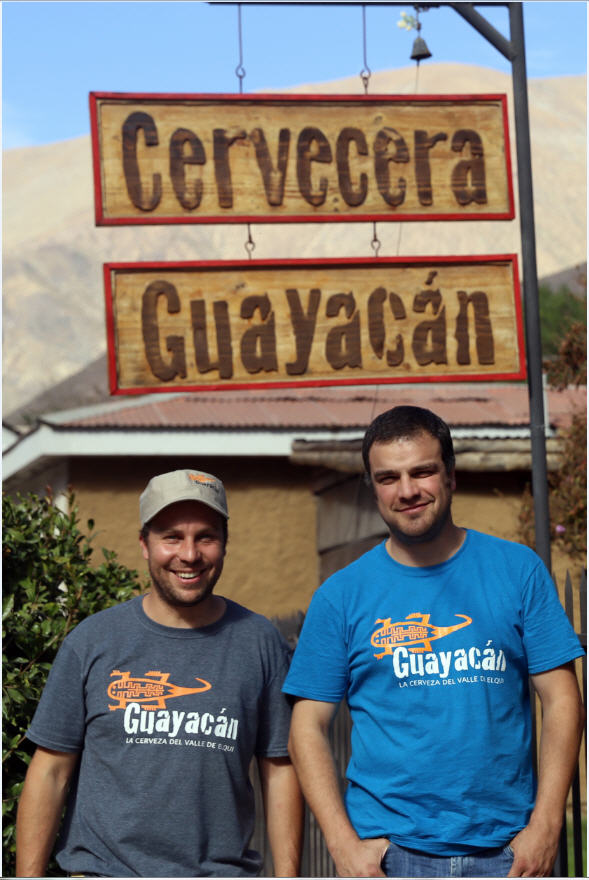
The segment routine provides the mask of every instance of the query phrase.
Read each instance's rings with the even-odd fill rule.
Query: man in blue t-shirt
[[[255,757],[260,775],[267,830],[276,876],[298,876],[304,804],[287,749],[290,718],[290,702],[281,691],[289,663],[288,646],[269,620],[214,592],[222,572],[226,548],[228,511],[223,483],[211,474],[186,469],[153,476],[140,498],[140,542],[151,580],[149,592],[86,618],[66,637],[55,660],[27,735],[37,747],[27,773],[17,815],[17,876],[44,876],[65,805],[66,809],[55,857],[64,873],[75,876],[146,877],[257,877],[262,867],[261,854],[250,848],[255,808],[249,768]]]
[[[450,507],[455,486],[453,445],[447,424],[429,410],[401,405],[378,416],[367,430],[363,445],[364,464],[390,537],[327,580],[313,597],[283,691],[295,697],[289,749],[305,795],[321,827],[339,876],[549,876],[555,859],[566,798],[578,755],[584,713],[572,660],[584,653],[565,615],[545,565],[529,548],[455,525]],[[344,805],[328,739],[329,726],[341,699],[347,698],[353,725]],[[528,682],[530,675],[542,704],[543,719],[537,784],[531,761],[532,724]]]

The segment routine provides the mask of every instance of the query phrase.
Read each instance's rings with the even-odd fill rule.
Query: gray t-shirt
[[[91,872],[105,876],[256,876],[261,868],[261,856],[248,848],[254,824],[254,800],[248,774],[252,756],[285,757],[291,709],[281,690],[290,660],[287,645],[270,621],[229,600],[224,616],[217,623],[197,629],[168,628],[153,622],[143,611],[141,596],[126,603],[103,611],[81,622],[62,644],[27,735],[37,745],[63,752],[81,751],[79,768],[73,781],[57,853],[58,864],[69,873]]]

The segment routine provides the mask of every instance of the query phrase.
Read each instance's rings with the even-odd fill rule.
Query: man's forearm
[[[290,743],[290,754],[306,800],[320,825],[330,852],[337,847],[337,843],[347,838],[354,840],[357,836],[348,818],[342,799],[337,777],[337,773],[328,739],[322,733],[296,726],[296,722],[293,718]]]
[[[543,676],[539,676],[535,682],[541,697],[543,712],[538,768],[538,786],[536,802],[528,824],[516,837],[512,843],[515,854],[512,876],[522,876],[523,871],[528,876],[549,876],[556,857],[567,796],[577,763],[583,727],[584,713],[572,666],[566,666],[545,674],[549,687],[545,689]]]
[[[546,815],[557,812],[562,820],[567,795],[573,778],[579,755],[579,751],[583,729],[584,711],[580,701],[575,695],[571,695],[561,702],[543,712],[539,759],[538,782],[538,793],[534,812]]]
[[[289,750],[305,797],[321,828],[329,851],[335,863],[339,876],[384,876],[379,866],[389,841],[380,838],[373,840],[360,840],[349,819],[341,795],[337,772],[327,733],[327,727],[311,726],[298,705],[294,709]]]
[[[57,834],[72,772],[77,762],[77,755],[62,755],[38,749],[31,761],[19,802],[16,827],[16,874],[20,877],[35,877],[44,876]]]
[[[302,850],[303,834],[304,804],[302,794],[294,768],[289,758],[270,759],[266,758],[259,761],[266,820],[266,827],[272,855],[275,877],[299,877]]]

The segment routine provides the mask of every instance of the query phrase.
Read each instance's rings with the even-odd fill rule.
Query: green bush
[[[555,292],[548,285],[539,285],[539,304],[541,323],[542,348],[544,355],[548,357],[558,355],[561,343],[573,324],[581,324],[586,327],[586,297],[575,296],[565,284]]]
[[[586,337],[587,331],[585,324],[578,322],[571,325],[562,340],[556,357],[546,361],[544,365],[549,385],[559,390],[563,390],[569,385],[586,385],[587,379],[587,341]]]
[[[2,660],[3,682],[3,824],[4,876],[15,876],[15,826],[16,808],[27,767],[35,748],[24,736],[42,692],[49,669],[61,643],[69,631],[83,619],[104,608],[131,598],[141,587],[138,574],[119,563],[112,551],[103,550],[104,560],[100,565],[92,565],[92,536],[83,535],[79,528],[74,495],[67,498],[69,514],[53,505],[51,497],[43,498],[31,495],[14,499],[4,495],[2,501],[3,525],[3,651]],[[90,519],[87,530],[92,533],[93,523]]]

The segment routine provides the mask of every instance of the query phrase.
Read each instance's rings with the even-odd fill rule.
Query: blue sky
[[[99,2],[4,0],[2,7],[3,150],[52,142],[89,134],[88,91],[167,92],[239,92],[239,81],[234,72],[239,62],[238,15],[235,3],[210,3],[188,0],[156,2],[105,0]],[[351,3],[329,5],[273,3],[242,6],[244,92],[357,76],[364,67],[362,7]],[[585,74],[587,52],[587,3],[582,0],[550,2],[524,2],[524,20],[528,77]],[[509,72],[510,64],[452,9],[444,7],[421,13],[422,33],[436,61],[450,61],[485,66]],[[366,40],[368,68],[373,72],[407,66],[415,33],[397,27],[402,9],[411,14],[414,8],[366,4]],[[478,10],[507,37],[509,33],[507,9],[481,6]]]

